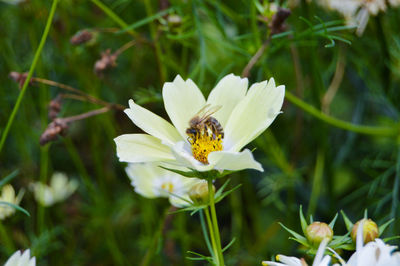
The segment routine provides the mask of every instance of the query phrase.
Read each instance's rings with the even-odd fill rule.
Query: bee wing
[[[221,105],[211,106],[211,104],[206,104],[198,113],[199,118],[200,116],[200,121],[202,122],[209,118],[212,115],[216,112],[221,109],[222,106]]]

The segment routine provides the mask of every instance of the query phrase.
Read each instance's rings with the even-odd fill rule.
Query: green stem
[[[47,38],[51,25],[51,23],[55,13],[58,0],[54,0],[52,4],[45,28],[43,33],[38,47],[35,53],[34,58],[29,70],[28,75],[23,85],[11,114],[9,118],[5,128],[1,136],[0,143],[0,152],[1,152],[10,129],[13,122],[17,113],[21,103],[24,95],[30,82],[32,76],[38,61]]]
[[[224,264],[224,260],[222,252],[220,235],[219,231],[217,218],[215,206],[214,195],[214,191],[212,181],[211,179],[207,179],[208,183],[209,199],[209,205],[211,213],[211,217],[213,229],[214,236],[216,241],[217,251],[219,262],[219,266],[223,266]]]
[[[0,222],[0,235],[2,242],[6,248],[7,250],[10,254],[15,251],[15,247],[13,242],[11,238],[8,235],[6,230],[3,225],[1,221]]]
[[[302,109],[317,118],[323,121],[336,127],[355,132],[363,134],[379,136],[395,137],[400,134],[400,129],[396,127],[384,127],[370,126],[358,125],[345,121],[335,118],[325,114],[314,107],[303,101],[295,96],[286,90],[285,95],[286,99],[298,107]]]
[[[170,210],[170,208],[166,208],[163,214],[157,229],[152,238],[150,246],[147,251],[140,264],[141,266],[145,266],[149,265],[157,250],[157,247],[162,235],[166,220]]]
[[[214,235],[213,230],[214,230],[210,216],[210,213],[208,208],[205,208],[204,211],[206,215],[206,218],[210,234],[211,241],[213,252],[212,257],[213,257],[215,262],[217,263],[219,262],[218,253],[217,245],[216,244]]]
[[[322,186],[322,180],[323,176],[324,166],[325,155],[323,150],[318,150],[317,155],[316,164],[314,174],[310,199],[308,209],[308,216],[313,214],[316,212],[315,211]]]
[[[108,7],[98,0],[92,0],[93,3],[97,6],[110,18],[115,22],[123,29],[127,28],[128,26],[128,24],[123,20]],[[137,34],[131,29],[126,31],[135,38]]]
[[[166,72],[166,68],[164,66],[163,59],[163,55],[160,44],[157,39],[157,34],[155,26],[153,22],[151,22],[149,26],[152,39],[154,42],[154,46],[156,55],[156,59],[158,64],[161,84],[165,82],[167,74]],[[154,15],[152,11],[151,2],[150,0],[146,0],[144,1],[147,14],[150,16]]]

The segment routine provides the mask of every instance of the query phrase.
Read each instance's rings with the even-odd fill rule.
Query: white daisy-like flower
[[[366,245],[361,247],[357,247],[356,251],[350,258],[348,262],[343,265],[348,266],[396,266],[400,265],[400,252],[392,252],[398,247],[388,245],[384,243],[381,239],[377,238],[375,241],[367,243]]]
[[[15,195],[15,191],[13,187],[9,184],[7,184],[3,186],[0,198],[0,201],[5,202],[11,203],[16,205],[20,205],[19,204],[22,199],[24,192],[23,188],[20,190],[17,196]],[[2,220],[10,216],[15,213],[16,209],[12,207],[5,204],[0,204],[0,220]]]
[[[296,257],[291,257],[283,255],[277,255],[276,258],[279,262],[267,261],[263,261],[262,264],[264,266],[307,266],[308,264],[306,263],[304,259],[300,259]],[[320,244],[313,262],[312,266],[328,266],[332,258],[328,255],[323,256],[326,248],[327,246],[328,240],[324,239]]]
[[[171,204],[176,207],[184,207],[190,205],[192,201],[190,199],[188,193],[193,186],[206,181],[195,178],[187,178],[158,166],[158,163],[132,163],[127,166],[125,170],[131,181],[131,183],[137,193],[147,198],[152,198],[163,197],[168,198]]]
[[[398,247],[388,245],[384,243],[381,239],[377,238],[373,241],[369,242],[364,246],[363,234],[363,230],[357,230],[356,246],[356,250],[350,258],[348,262],[341,265],[348,266],[396,266],[400,265],[400,252],[392,252]],[[363,219],[357,227],[363,229],[365,221]]]
[[[389,4],[394,7],[396,7],[400,5],[400,0],[388,0]]]
[[[52,175],[50,182],[50,185],[44,184],[40,182],[35,182],[31,184],[31,190],[33,191],[35,199],[42,205],[46,207],[51,206],[55,204],[64,200],[74,193],[78,186],[78,181],[74,180],[68,180],[67,174],[57,172]]]
[[[165,109],[173,124],[129,100],[130,107],[124,111],[136,125],[148,134],[126,134],[115,138],[117,153],[120,161],[132,163],[145,162],[164,162],[200,171],[219,170],[230,170],[255,169],[263,172],[262,166],[253,157],[249,149],[242,150],[244,146],[261,134],[273,121],[280,112],[283,103],[285,87],[281,85],[277,87],[273,78],[269,80],[253,84],[247,91],[248,80],[231,74],[224,77],[211,92],[206,100],[200,90],[193,81],[189,79],[185,81],[178,75],[173,82],[165,83],[162,91]],[[187,134],[190,122],[200,111],[209,108],[214,110],[211,114],[213,119],[205,130],[195,134],[192,127],[191,135]]]
[[[36,259],[33,255],[32,259],[30,256],[30,250],[28,249],[22,253],[19,250],[14,253],[7,261],[4,265],[5,266],[35,266],[36,264]]]

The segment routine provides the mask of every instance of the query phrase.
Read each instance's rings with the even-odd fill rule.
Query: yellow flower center
[[[193,135],[188,139],[191,145],[192,153],[195,159],[205,164],[208,164],[208,154],[214,151],[219,151],[223,150],[222,142],[222,138],[221,134],[215,135],[216,134],[212,134],[202,133],[204,134],[199,134]]]
[[[174,188],[174,185],[172,183],[168,182],[169,183],[163,183],[161,186],[162,189],[169,192],[170,193],[172,193]]]

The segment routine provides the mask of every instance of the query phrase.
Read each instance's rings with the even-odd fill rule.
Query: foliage
[[[97,0],[87,1],[59,0],[43,50],[38,54],[32,80],[25,81],[20,75],[18,83],[7,76],[13,71],[24,73],[30,69],[49,15],[52,1],[30,0],[15,6],[0,2],[0,134],[7,139],[0,151],[0,167],[1,185],[12,183],[15,188],[28,187],[32,181],[46,182],[56,170],[80,181],[78,192],[64,202],[46,209],[35,202],[32,193],[26,192],[17,213],[0,223],[0,262],[4,261],[17,249],[31,249],[40,265],[202,265],[197,259],[210,259],[200,254],[210,254],[202,235],[201,207],[187,210],[198,212],[194,215],[170,209],[168,202],[162,199],[145,199],[134,192],[124,172],[124,164],[117,161],[113,138],[126,132],[139,132],[122,111],[130,98],[165,117],[161,94],[162,84],[173,79],[177,74],[194,80],[206,95],[221,77],[229,73],[239,75],[262,46],[264,51],[250,70],[249,83],[274,77],[277,84],[285,84],[288,94],[282,111],[272,126],[249,146],[255,157],[264,166],[264,172],[244,171],[222,176],[216,181],[220,230],[227,265],[256,265],[275,254],[289,254],[299,244],[287,241],[287,233],[279,226],[279,222],[298,233],[302,227],[298,217],[298,209],[301,204],[315,220],[329,220],[342,208],[353,222],[367,209],[378,224],[394,219],[387,227],[384,237],[400,234],[399,205],[400,173],[400,22],[400,9],[391,8],[370,20],[364,34],[358,38],[337,13],[325,10],[315,3],[303,3],[292,9],[284,31],[271,36],[266,1],[205,1]],[[62,99],[57,118],[69,118],[66,124],[53,124],[53,128],[62,129],[62,134],[42,147],[38,141],[53,120],[48,117],[49,105],[61,93]],[[69,39],[84,28],[93,33],[92,41],[79,45],[72,45]],[[3,135],[24,82],[27,88],[8,134]],[[81,92],[72,91],[40,79],[65,84]],[[100,108],[103,112],[85,117],[75,117]],[[346,224],[336,222],[335,230],[346,232]],[[286,7],[288,1],[273,1]],[[399,239],[393,239],[390,244],[399,244]],[[348,239],[346,234],[338,243]],[[331,91],[334,97],[326,100]]]

